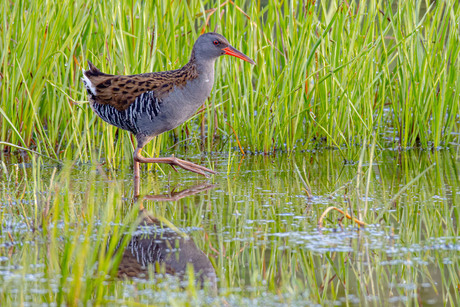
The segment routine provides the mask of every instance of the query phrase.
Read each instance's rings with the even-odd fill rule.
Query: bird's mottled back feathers
[[[174,87],[182,87],[190,80],[197,78],[198,74],[195,62],[192,57],[191,61],[181,68],[176,70],[132,75],[112,75],[103,73],[98,69],[88,60],[89,70],[84,72],[85,78],[85,86],[87,87],[90,98],[93,102],[105,105],[111,105],[119,111],[124,111],[135,101],[137,97],[146,92],[153,92],[158,99],[165,97]]]

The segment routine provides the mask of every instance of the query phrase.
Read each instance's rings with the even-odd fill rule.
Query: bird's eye
[[[214,40],[213,43],[213,44],[217,46],[219,43],[219,41],[218,40]]]

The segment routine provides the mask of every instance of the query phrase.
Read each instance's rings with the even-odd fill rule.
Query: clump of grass
[[[257,2],[249,2],[239,6],[231,1],[161,1],[105,3],[101,4],[67,0],[59,3],[40,1],[2,2],[1,49],[1,76],[0,138],[4,150],[11,144],[36,151],[55,159],[106,160],[115,165],[129,161],[133,149],[132,140],[127,132],[109,126],[95,116],[85,102],[87,98],[80,81],[81,71],[88,58],[106,73],[129,74],[178,68],[187,61],[193,42],[201,32],[215,30],[225,35],[231,43],[255,59],[258,65],[254,67],[229,58],[219,60],[215,87],[204,111],[182,126],[159,137],[146,148],[149,153],[169,150],[180,140],[180,147],[202,143],[205,151],[220,151],[241,145],[245,151],[267,153],[277,150],[310,149],[321,145],[350,148],[376,133],[379,146],[411,147],[418,146],[425,148],[446,146],[451,142],[458,142],[458,108],[459,78],[457,21],[460,15],[458,2],[370,1],[366,6],[355,2],[312,1],[268,2],[264,7]]]
[[[75,177],[71,170],[72,165],[65,165],[59,172],[55,169],[50,172],[43,169],[40,165],[42,161],[32,160],[30,167],[12,168],[4,167],[2,173],[0,220],[0,262],[4,270],[1,276],[0,297],[4,305],[55,303],[59,305],[77,306],[83,304],[123,304],[123,293],[135,285],[136,281],[122,280],[114,278],[120,259],[132,233],[137,229],[138,208],[132,199],[132,186],[126,190],[116,181],[108,182],[106,176],[96,175],[102,168],[91,167],[88,171],[89,176],[80,181]],[[186,278],[190,282],[178,288],[176,280],[168,282],[166,278],[159,277],[150,281],[140,282],[139,287],[152,288],[158,282],[160,288],[170,294],[184,290],[188,291],[188,295],[177,300],[177,305],[181,301],[191,300],[200,301],[204,291],[213,291],[206,288],[202,291],[196,289],[192,279]]]

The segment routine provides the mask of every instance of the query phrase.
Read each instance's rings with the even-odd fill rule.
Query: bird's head
[[[198,59],[215,59],[223,55],[229,55],[237,57],[254,65],[255,65],[255,62],[247,56],[232,46],[230,44],[225,37],[217,33],[211,32],[203,34],[199,37],[195,43],[194,47],[195,57]]]

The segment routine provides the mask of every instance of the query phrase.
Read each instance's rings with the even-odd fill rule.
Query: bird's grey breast
[[[212,74],[203,75],[195,79],[188,81],[183,87],[175,87],[168,96],[164,98],[164,103],[161,109],[161,113],[164,113],[168,120],[171,130],[189,119],[206,100],[210,96],[214,81],[214,75]]]

